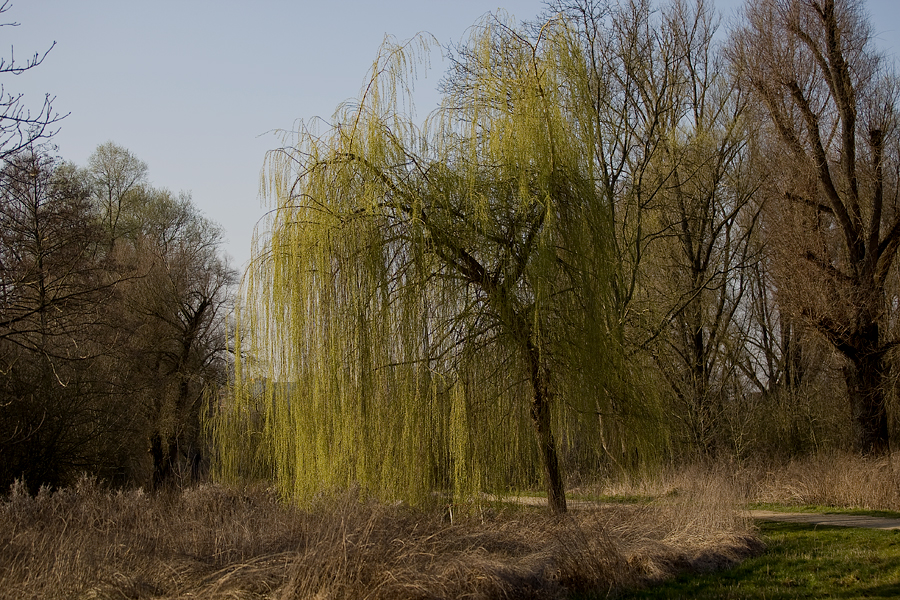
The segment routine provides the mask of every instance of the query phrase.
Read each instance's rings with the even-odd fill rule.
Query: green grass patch
[[[900,518],[900,512],[896,511],[867,509],[861,508],[848,508],[818,505],[792,505],[773,503],[753,503],[747,507],[751,510],[763,510],[779,512],[806,513],[839,514],[866,516],[873,516],[887,518]]]
[[[684,575],[666,584],[625,595],[620,598],[756,599],[885,598],[900,598],[900,531],[886,531],[786,523],[761,523],[759,528],[768,550],[761,556],[747,560],[737,567],[728,571],[701,575]]]

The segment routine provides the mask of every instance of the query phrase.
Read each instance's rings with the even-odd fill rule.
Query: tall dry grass
[[[833,450],[787,458],[757,457],[741,461],[724,459],[676,466],[640,476],[622,476],[604,481],[583,490],[585,494],[641,499],[648,498],[666,499],[671,504],[683,499],[691,505],[676,512],[680,519],[688,519],[687,530],[693,529],[697,519],[714,521],[703,527],[713,528],[720,526],[722,530],[734,529],[736,525],[726,522],[716,523],[720,519],[740,518],[727,510],[728,506],[745,506],[752,503],[770,503],[790,505],[813,505],[834,507],[900,511],[900,452],[879,456],[864,457],[852,452]]]
[[[734,494],[720,483],[695,479],[681,492],[647,505],[583,506],[560,519],[538,509],[497,505],[449,523],[441,512],[426,513],[401,506],[385,506],[351,494],[325,498],[313,509],[303,510],[280,503],[270,492],[260,489],[234,489],[211,484],[157,496],[137,491],[109,491],[86,479],[73,488],[31,497],[19,486],[0,505],[0,598],[273,598],[563,598],[578,590],[604,594],[690,569],[704,570],[729,564],[759,549],[750,527],[733,505]]]
[[[750,499],[757,502],[775,503],[791,505],[820,505],[837,507],[900,511],[900,452],[878,457],[864,457],[848,452],[833,451],[800,457],[777,463],[751,463],[743,468],[741,474]]]

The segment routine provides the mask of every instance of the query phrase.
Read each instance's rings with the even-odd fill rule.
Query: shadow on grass
[[[789,523],[761,523],[759,529],[768,550],[761,556],[747,560],[732,570],[708,574],[682,576],[666,584],[618,596],[622,598],[770,599],[821,598],[900,598],[900,532],[819,526]]]

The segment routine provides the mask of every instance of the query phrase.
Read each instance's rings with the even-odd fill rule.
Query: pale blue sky
[[[54,106],[59,113],[70,113],[55,140],[62,157],[83,166],[96,146],[109,140],[125,147],[148,163],[150,180],[155,186],[190,191],[197,206],[226,229],[227,251],[239,268],[249,259],[253,227],[266,211],[258,194],[259,174],[266,151],[279,145],[274,129],[290,129],[298,118],[330,117],[338,103],[356,96],[386,32],[404,40],[423,30],[431,33],[443,44],[463,38],[467,28],[488,12],[501,7],[519,19],[531,19],[543,10],[542,0],[404,0],[317,2],[302,0],[77,0],[13,0],[3,22],[16,21],[21,26],[0,28],[0,53],[8,58],[11,44],[18,62],[58,42],[39,69],[1,81],[9,92],[25,92],[28,105],[37,108],[45,92],[57,96]],[[900,46],[900,0],[868,0],[867,5],[883,47],[895,54]],[[440,59],[435,53],[430,77],[419,83],[419,89],[434,89],[442,71]],[[715,0],[716,6],[727,18],[739,4],[739,0]],[[418,106],[420,117],[433,109],[433,105]]]

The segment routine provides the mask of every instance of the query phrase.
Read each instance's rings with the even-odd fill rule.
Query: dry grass
[[[728,565],[759,549],[747,522],[737,515],[731,492],[711,479],[693,479],[683,492],[646,506],[624,505],[574,511],[564,518],[553,518],[536,509],[496,508],[450,524],[440,512],[425,513],[401,506],[387,506],[348,495],[324,499],[319,507],[306,511],[284,505],[265,490],[240,490],[208,485],[153,497],[138,491],[107,491],[87,479],[72,489],[30,497],[17,487],[0,506],[0,598],[398,598],[562,598],[579,591],[601,595],[689,569],[706,570]]]
[[[799,458],[780,464],[751,465],[743,469],[743,477],[750,492],[750,499],[757,502],[774,503],[793,505],[816,505],[863,509],[900,511],[900,453],[868,458],[845,452],[830,452]]]
[[[802,506],[826,506],[853,509],[900,511],[900,452],[878,457],[865,457],[846,451],[829,451],[785,460],[765,460],[729,461],[681,466],[634,479],[624,478],[603,482],[598,486],[582,490],[584,494],[638,499],[661,498],[677,503],[679,499],[687,499],[691,504],[678,513],[691,520],[688,528],[693,529],[695,519],[713,519],[704,528],[736,529],[740,524],[716,521],[722,519],[738,518],[726,507],[758,503],[767,503]]]

